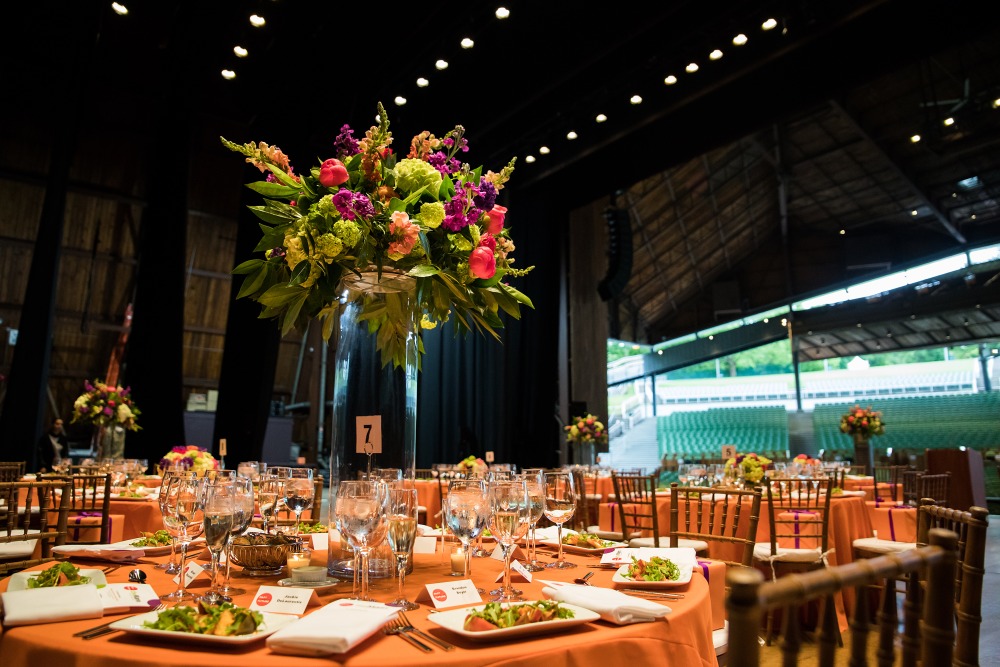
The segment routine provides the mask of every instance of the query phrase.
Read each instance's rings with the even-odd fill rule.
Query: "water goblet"
[[[261,474],[258,485],[258,504],[262,519],[264,533],[268,535],[270,528],[270,524],[276,517],[276,512],[279,499],[283,496],[284,479],[272,474]]]
[[[524,536],[531,522],[531,507],[528,493],[527,480],[522,477],[513,479],[501,479],[490,483],[488,492],[490,511],[490,527],[501,547],[505,563],[503,582],[490,601],[507,602],[523,600],[519,591],[515,591],[511,585],[510,563],[513,546],[517,539]]]
[[[485,529],[489,516],[489,506],[486,480],[476,478],[474,479],[454,479],[449,482],[449,490],[445,505],[444,519],[448,527],[461,543],[465,559],[464,576],[469,579],[471,572],[471,542]],[[481,593],[486,591],[479,589]]]
[[[523,473],[528,489],[529,500],[531,513],[529,531],[529,557],[525,568],[532,572],[545,570],[545,565],[537,559],[536,549],[537,543],[535,531],[538,522],[543,515],[544,503],[544,479],[543,468],[526,468]]]
[[[218,579],[220,557],[228,542],[234,519],[234,483],[223,480],[207,481],[201,487],[203,495],[202,499],[205,541],[211,557],[212,573],[211,581],[208,591],[200,597],[201,602],[214,605],[224,601],[231,601],[230,597],[225,596],[220,590]]]
[[[371,601],[368,591],[369,574],[368,565],[370,551],[385,539],[388,527],[386,516],[388,501],[388,486],[382,481],[357,481],[340,481],[336,496],[335,512],[337,528],[357,554],[356,579],[360,579],[360,593],[356,584],[353,599]]]
[[[289,478],[285,481],[283,498],[285,506],[293,512],[295,516],[293,535],[300,536],[300,525],[302,512],[312,506],[314,495],[313,470],[309,468],[292,468]]]
[[[238,475],[247,477],[254,482],[257,482],[260,472],[260,465],[258,461],[246,461],[238,463],[237,472]]]
[[[388,542],[397,560],[398,591],[396,600],[385,604],[405,610],[414,610],[420,606],[407,600],[403,592],[407,561],[416,537],[418,506],[418,494],[416,489],[396,488],[389,487],[388,492],[388,529],[387,536]]]
[[[187,549],[190,541],[202,534],[204,526],[204,512],[202,487],[205,483],[204,479],[192,476],[177,475],[173,477],[167,482],[165,523],[177,531],[181,549],[179,579],[178,588],[172,593],[160,596],[161,600],[174,601],[195,600],[197,596],[187,591],[185,572]]]
[[[194,476],[194,472],[187,472],[175,469],[166,472],[163,477],[158,496],[158,503],[165,529],[171,537],[171,550],[168,562],[155,565],[154,568],[164,570],[166,574],[175,575],[180,571],[177,561],[177,544],[180,534],[179,525],[170,517],[167,502],[167,493],[170,488],[168,482],[171,477],[178,476]]]
[[[566,569],[575,568],[576,564],[565,560],[562,543],[562,525],[574,516],[576,505],[576,495],[572,476],[567,470],[544,472],[544,516],[557,526],[558,555],[556,560],[545,567],[551,568]]]
[[[223,596],[241,595],[247,592],[244,588],[231,586],[231,560],[233,540],[247,530],[254,516],[254,495],[253,482],[248,478],[239,476],[233,484],[234,489],[233,506],[234,504],[233,523],[227,543],[227,555],[225,579],[219,589]]]

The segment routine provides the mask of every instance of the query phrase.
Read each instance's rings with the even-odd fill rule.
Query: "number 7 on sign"
[[[356,416],[356,452],[368,455],[382,453],[382,436],[381,415],[375,415],[373,416]]]

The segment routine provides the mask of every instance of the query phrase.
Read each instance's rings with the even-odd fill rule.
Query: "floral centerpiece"
[[[725,472],[727,477],[734,475],[748,482],[754,483],[758,482],[763,478],[768,465],[773,462],[766,457],[753,453],[744,453],[728,459],[725,464]]]
[[[581,417],[574,417],[571,422],[564,427],[566,435],[566,441],[575,444],[580,444],[588,442],[603,445],[608,443],[608,435],[604,424],[594,415],[589,413]]]
[[[865,408],[856,405],[852,409],[841,417],[839,431],[854,436],[860,436],[866,439],[875,436],[884,435],[885,429],[881,411],[874,411],[871,407]]]
[[[120,426],[125,429],[136,431],[140,429],[137,419],[141,413],[132,400],[130,388],[124,388],[119,385],[109,385],[96,379],[92,382],[84,381],[85,390],[74,402],[73,415],[70,423],[80,422],[91,424],[101,428],[109,426]]]
[[[481,458],[470,455],[457,464],[456,469],[467,476],[484,474],[488,469],[488,464]]]
[[[205,471],[219,469],[219,463],[209,451],[194,445],[173,447],[159,462],[158,467],[161,474],[173,466],[180,466],[187,470],[194,470],[203,474]]]
[[[802,453],[793,458],[793,462],[801,466],[822,466],[822,461],[816,458],[810,457],[806,454]]]
[[[500,338],[496,330],[503,326],[499,310],[519,319],[521,305],[532,306],[529,298],[504,281],[526,275],[532,269],[515,269],[512,254],[515,247],[505,223],[506,208],[496,204],[497,196],[514,171],[514,158],[498,172],[470,168],[456,156],[469,150],[462,125],[438,137],[426,131],[414,136],[403,159],[394,155],[388,117],[380,103],[377,122],[358,140],[349,126],[344,124],[329,150],[332,155],[297,175],[288,156],[277,147],[262,143],[237,144],[221,138],[224,145],[267,174],[266,180],[247,185],[265,198],[263,205],[249,207],[262,221],[263,236],[255,249],[265,257],[241,262],[232,273],[246,275],[237,297],[250,297],[262,305],[261,317],[278,318],[283,334],[315,317],[323,321],[323,337],[331,337],[342,291],[337,289],[343,278],[373,271],[407,277],[415,282],[416,308],[408,307],[402,297],[381,303],[364,294],[353,298],[366,300],[363,316],[371,333],[375,333],[382,363],[404,366],[407,334],[452,319],[460,332],[475,330]]]

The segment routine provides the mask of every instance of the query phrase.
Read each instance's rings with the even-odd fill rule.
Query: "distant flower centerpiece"
[[[407,334],[452,319],[459,332],[475,330],[499,338],[500,311],[519,319],[521,305],[532,306],[530,299],[505,281],[526,275],[533,268],[515,269],[512,254],[515,247],[505,223],[506,208],[496,204],[497,196],[514,171],[514,158],[498,172],[470,168],[456,156],[469,150],[462,125],[439,137],[425,131],[415,136],[400,160],[390,147],[393,140],[384,107],[378,105],[378,121],[359,140],[346,124],[327,149],[332,155],[298,175],[281,149],[262,142],[239,144],[221,138],[224,145],[267,174],[267,179],[247,186],[264,197],[264,204],[249,207],[262,221],[263,235],[255,250],[265,257],[241,262],[232,273],[246,275],[238,296],[256,299],[262,306],[261,317],[278,318],[283,334],[315,317],[323,322],[323,337],[330,338],[342,296],[341,280],[372,272],[415,284],[415,309],[400,294],[386,303],[365,295],[349,297],[364,300],[363,314],[384,364],[404,365]]]
[[[575,444],[580,444],[590,442],[597,444],[603,445],[608,443],[608,435],[604,424],[594,415],[589,413],[581,417],[575,417],[564,428],[566,435],[566,441]]]
[[[458,463],[456,467],[458,471],[467,475],[477,475],[485,473],[488,469],[488,464],[481,458],[470,455]]]
[[[866,439],[875,436],[879,436],[885,434],[885,425],[880,411],[875,411],[870,407],[864,409],[857,405],[841,417],[839,431],[854,436],[860,436]]]
[[[728,459],[725,464],[725,471],[727,477],[735,476],[748,482],[755,483],[760,481],[764,477],[767,466],[773,462],[766,457],[753,453],[744,453]]]
[[[192,445],[173,447],[159,462],[158,467],[162,473],[173,466],[179,466],[186,470],[193,470],[203,473],[209,470],[215,470],[219,468],[219,462],[213,455],[203,448]]]
[[[118,385],[110,385],[98,380],[84,382],[85,391],[75,400],[71,423],[79,422],[94,425],[100,428],[111,426],[119,426],[125,429],[136,431],[140,429],[137,419],[141,412],[132,401],[130,388],[124,388]]]

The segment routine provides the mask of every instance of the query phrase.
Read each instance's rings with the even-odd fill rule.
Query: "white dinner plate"
[[[151,494],[144,495],[139,497],[123,496],[116,494],[112,494],[111,499],[112,501],[129,502],[149,502],[158,500],[158,496]]]
[[[159,612],[152,611],[122,619],[113,623],[109,627],[114,630],[170,642],[177,641],[185,641],[199,643],[239,645],[255,642],[268,636],[298,619],[297,615],[279,614],[263,612],[263,624],[253,633],[244,635],[222,636],[154,629],[142,626],[145,621],[154,622],[158,617]]]
[[[39,575],[44,569],[43,570],[27,571],[17,572],[11,575],[8,584],[7,590],[11,591],[28,590],[28,579]],[[90,584],[100,587],[107,585],[107,580],[105,575],[101,569],[80,569],[79,574],[91,578]]]
[[[574,611],[574,617],[527,624],[514,627],[483,631],[468,631],[464,629],[465,619],[471,611],[484,609],[484,605],[478,605],[429,614],[428,620],[469,640],[484,642],[500,641],[525,636],[555,632],[600,619],[600,615],[588,609],[567,603],[560,603],[561,607]],[[510,606],[515,606],[528,603],[511,603]]]
[[[583,555],[595,555],[599,556],[605,553],[612,551],[616,548],[627,547],[627,543],[604,540],[607,546],[599,548],[586,547],[564,544],[562,546],[564,552]],[[554,549],[558,549],[559,543],[554,539],[539,541],[539,545],[543,545],[548,546]]]
[[[103,548],[122,550],[139,550],[143,551],[145,556],[157,556],[168,555],[172,549],[170,545],[140,547],[133,546],[131,543],[141,539],[137,537],[129,540],[126,540],[108,545]],[[200,537],[191,541],[188,547],[189,552],[189,556],[194,553],[193,548],[199,547],[199,543],[204,543],[204,538]]]
[[[696,562],[692,548],[690,559],[684,555],[669,558],[679,567],[679,578],[675,580],[655,581],[635,580],[627,576],[630,564],[620,566],[611,579],[613,583],[637,588],[671,588],[685,585],[690,582]]]

